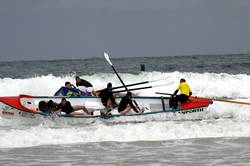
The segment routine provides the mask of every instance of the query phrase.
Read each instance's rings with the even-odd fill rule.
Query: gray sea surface
[[[135,124],[107,126],[104,125],[92,132],[88,129],[84,130],[80,127],[68,128],[42,128],[30,126],[27,128],[21,126],[15,127],[10,122],[6,128],[4,120],[0,118],[0,136],[2,141],[0,143],[0,165],[5,166],[56,165],[64,166],[79,165],[119,165],[123,166],[142,165],[149,165],[158,166],[162,165],[191,166],[201,165],[208,166],[220,165],[227,166],[231,165],[235,166],[250,165],[250,139],[249,134],[250,116],[249,109],[238,106],[228,106],[222,104],[214,107],[217,119],[229,115],[230,123],[223,121],[215,125],[212,123],[202,123],[194,121],[187,126],[182,122],[175,124],[168,123],[148,125]],[[250,72],[250,54],[228,55],[205,55],[162,57],[124,58],[120,59],[111,56],[111,60],[119,73],[131,73],[136,75],[142,72],[140,68],[142,64],[145,65],[146,72],[159,72],[172,73],[177,71],[182,72],[198,73],[204,75],[202,78],[208,77],[213,81],[221,84],[226,87],[221,93],[228,90],[232,95],[245,97],[245,93],[238,93],[239,90],[243,91],[249,88],[244,84],[243,90],[237,81],[247,83]],[[31,81],[29,78],[45,76],[51,74],[57,77],[69,76],[73,78],[75,74],[91,76],[97,74],[92,78],[97,78],[102,73],[114,73],[104,58],[89,58],[91,59],[38,61],[22,61],[0,62],[0,79],[4,88],[9,77],[12,82],[12,90],[19,89],[23,80],[27,80]],[[214,76],[206,75],[206,73],[225,73],[229,75],[225,80],[226,84],[224,84],[224,78],[219,78],[219,75]],[[156,141],[150,141],[147,139],[149,131],[156,133],[158,136],[151,135]],[[87,141],[83,137],[98,137],[98,142]],[[212,84],[206,84],[203,80],[202,85],[208,85],[210,89],[217,87]],[[38,84],[39,87],[44,83],[32,81],[30,85]],[[27,90],[34,91],[41,91],[36,87]],[[227,80],[236,81],[235,85],[228,83]],[[131,132],[134,128],[141,133],[135,133]],[[164,131],[170,133],[169,137],[164,135]],[[211,94],[219,94],[220,89]],[[141,141],[129,141],[137,138]],[[36,141],[37,141],[43,145],[37,146]],[[200,87],[199,81],[195,86]],[[235,89],[230,86],[237,85]],[[166,138],[168,139],[158,139],[158,137]],[[234,77],[236,73],[240,77]],[[185,134],[189,138],[185,140]],[[211,133],[216,137],[210,136]],[[105,134],[109,136],[104,138]],[[49,139],[44,141],[40,139]],[[204,90],[201,86],[200,90]],[[249,99],[248,95],[245,99]],[[5,93],[3,88],[2,93]]]
[[[208,166],[217,165],[222,165],[226,166],[231,165],[250,165],[250,138],[206,138],[202,139],[191,139],[167,141],[149,141],[127,142],[106,142],[81,144],[65,145],[54,145],[38,146],[26,148],[0,149],[0,165],[22,166],[23,165],[29,166],[34,165],[58,165],[62,166],[81,165],[119,165],[123,166],[138,165],[152,165],[156,166],[163,165],[183,165],[187,166],[200,165]]]
[[[172,72],[176,71],[185,72],[210,73],[217,73],[240,74],[250,74],[250,54],[228,54],[224,55],[204,55],[182,56],[151,57],[147,57],[121,58],[117,58],[114,56],[110,56],[110,58],[119,73],[128,73],[137,74],[141,72],[141,65],[145,65],[145,71],[150,72],[154,71],[165,72]],[[51,74],[56,75],[54,76],[72,75],[76,74],[81,75],[91,75],[99,73],[113,73],[113,71],[108,64],[106,60],[102,57],[98,58],[80,59],[59,60],[41,61],[20,61],[0,62],[0,78],[4,78],[8,77],[13,78],[27,78]]]

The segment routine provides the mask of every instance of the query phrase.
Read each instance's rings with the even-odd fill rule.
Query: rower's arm
[[[131,100],[129,105],[130,105],[133,110],[137,113],[139,113],[138,109],[134,106],[133,102],[135,102],[136,105],[136,101],[132,100]]]
[[[177,89],[174,93],[173,95],[175,96],[175,94],[176,96],[179,90]]]

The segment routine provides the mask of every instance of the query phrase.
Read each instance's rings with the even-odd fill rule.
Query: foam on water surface
[[[112,141],[126,142],[135,141],[141,141],[145,140],[152,141],[180,139],[215,137],[250,137],[250,128],[247,127],[250,125],[250,106],[239,105],[219,102],[214,102],[208,109],[208,113],[205,114],[202,120],[196,121],[183,121],[179,120],[157,121],[152,121],[141,123],[134,123],[108,124],[98,121],[93,124],[76,126],[57,126],[57,124],[48,125],[46,122],[42,124],[34,126],[25,126],[13,123],[12,121],[4,119],[0,119],[0,148],[8,148],[34,146],[52,144],[69,144],[95,142]],[[165,84],[165,86],[134,92],[138,95],[149,96],[157,96],[154,92],[165,92],[170,93],[174,91],[178,85],[180,78],[185,78],[192,88],[194,95],[208,97],[227,97],[245,101],[249,101],[250,97],[250,92],[249,88],[250,76],[242,74],[232,75],[223,73],[219,74],[211,73],[185,73],[175,72],[171,73],[151,72],[143,72],[137,75],[131,74],[120,74],[126,84],[152,80],[165,79],[157,82],[153,82],[149,85],[160,85]],[[0,79],[0,96],[7,96],[23,94],[49,96],[53,95],[55,91],[63,85],[65,81],[69,81],[75,84],[74,77],[68,75],[59,77],[48,75],[24,79],[16,79],[6,78]],[[120,82],[114,74],[102,73],[104,74],[84,75],[80,76],[89,81],[94,85],[95,89],[100,89],[105,88],[108,82],[112,82],[114,86],[119,86]]]

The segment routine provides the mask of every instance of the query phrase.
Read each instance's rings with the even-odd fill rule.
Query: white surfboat
[[[93,111],[94,115],[67,115],[62,113],[60,114],[48,114],[37,110],[38,104],[41,100],[46,100],[44,101],[52,100],[55,102],[59,103],[62,97],[48,96],[38,96],[21,95],[17,96],[12,96],[0,97],[0,116],[4,118],[11,119],[20,122],[36,123],[40,123],[46,119],[48,119],[65,124],[92,123],[97,121],[114,122],[139,122],[155,120],[165,120],[170,117],[177,116],[185,119],[188,113],[199,113],[204,112],[209,105],[212,104],[212,100],[203,98],[193,97],[186,102],[180,105],[176,111],[169,107],[169,97],[133,97],[144,112],[139,114],[132,111],[130,114],[122,115],[115,109],[111,112],[111,115],[103,116],[99,113],[105,109],[101,102],[100,98],[91,96],[85,97],[68,97],[67,100],[71,102],[72,105],[84,105],[89,110]],[[115,100],[119,103],[120,97]],[[192,116],[193,118],[195,119],[196,117]]]

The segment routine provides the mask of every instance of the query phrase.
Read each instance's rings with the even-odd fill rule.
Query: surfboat
[[[62,97],[50,96],[38,96],[20,95],[18,96],[10,96],[0,97],[0,116],[3,118],[12,119],[16,121],[21,121],[40,122],[45,119],[49,119],[62,122],[66,124],[93,123],[98,120],[113,122],[111,121],[120,122],[137,122],[154,120],[161,119],[165,119],[169,116],[182,116],[191,113],[200,113],[206,111],[207,107],[212,104],[212,100],[204,98],[194,97],[190,98],[187,102],[180,104],[176,110],[169,107],[169,97],[158,96],[150,97],[146,96],[142,96],[134,97],[139,106],[144,112],[140,113],[132,113],[132,110],[130,114],[122,115],[118,113],[117,109],[112,110],[110,114],[104,116],[99,112],[105,111],[105,107],[103,106],[99,97],[87,96],[89,97],[67,97],[67,100],[71,102],[72,105],[84,105],[88,110],[93,112],[93,115],[68,115],[61,113],[57,113],[55,116],[55,113],[50,114],[42,112],[38,110],[38,103],[43,100],[45,101],[52,100],[55,102],[59,103]],[[118,104],[121,98],[116,98],[116,101]]]

